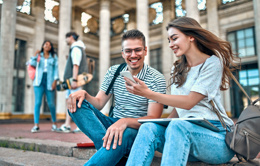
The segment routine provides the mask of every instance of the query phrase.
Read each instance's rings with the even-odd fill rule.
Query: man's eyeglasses
[[[133,50],[134,51],[136,55],[141,55],[143,50],[145,49],[142,47],[138,47],[140,48],[130,49],[124,49],[122,50],[125,55],[128,56],[132,55]]]

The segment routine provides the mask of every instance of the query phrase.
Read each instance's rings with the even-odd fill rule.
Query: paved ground
[[[94,147],[86,148],[76,148],[77,143],[93,143],[90,139],[82,133],[59,133],[51,131],[51,122],[48,120],[40,120],[40,132],[36,133],[31,133],[30,131],[33,126],[33,120],[13,120],[0,120],[0,166],[22,166],[20,165],[29,166],[39,165],[50,166],[54,166],[58,165],[65,166],[71,166],[83,165],[96,151]],[[255,162],[250,164],[248,163],[235,164],[236,158],[234,157],[233,161],[228,164],[224,166],[260,166],[260,153],[255,161]],[[157,154],[158,157],[155,157],[153,161],[152,166],[160,165],[160,154]],[[208,164],[198,162],[196,163],[190,163],[186,166],[208,166]],[[72,123],[72,130],[76,128],[76,124]],[[57,123],[59,127],[63,122],[61,121]]]
[[[31,120],[16,120],[12,119],[14,120],[0,120],[0,136],[10,137],[17,138],[29,138],[45,140],[47,139],[52,140],[75,143],[76,147],[76,143],[83,142],[92,142],[85,134],[81,133],[62,133],[52,132],[51,129],[51,122],[47,120],[41,120],[40,123],[40,131],[36,133],[31,133],[31,131],[30,131],[33,126],[33,121]],[[73,131],[76,127],[75,123],[71,123],[71,128]],[[58,121],[58,127],[62,125],[64,121],[60,121],[59,123]]]

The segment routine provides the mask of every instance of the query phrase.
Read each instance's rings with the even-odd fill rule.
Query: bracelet
[[[72,79],[72,81],[77,82],[77,79]]]

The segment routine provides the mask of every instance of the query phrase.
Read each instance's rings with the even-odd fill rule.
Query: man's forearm
[[[73,74],[72,78],[75,79],[77,79],[79,68],[79,66],[77,65],[73,65]]]

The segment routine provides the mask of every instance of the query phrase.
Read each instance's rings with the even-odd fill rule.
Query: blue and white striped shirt
[[[147,116],[148,104],[156,101],[151,100],[144,97],[132,94],[128,92],[125,86],[125,81],[121,75],[119,75],[115,81],[113,86],[109,93],[114,93],[115,101],[115,106],[113,110],[113,117],[116,118],[137,118],[145,116]],[[137,78],[145,82],[145,83],[148,87],[150,89],[155,92],[157,92],[165,94],[166,92],[166,82],[164,76],[159,72],[155,69],[145,64],[141,71],[137,74]],[[109,68],[105,76],[100,88],[102,91],[106,92],[110,84],[119,65],[114,65]],[[126,67],[121,71],[126,71],[127,69],[127,65]]]

